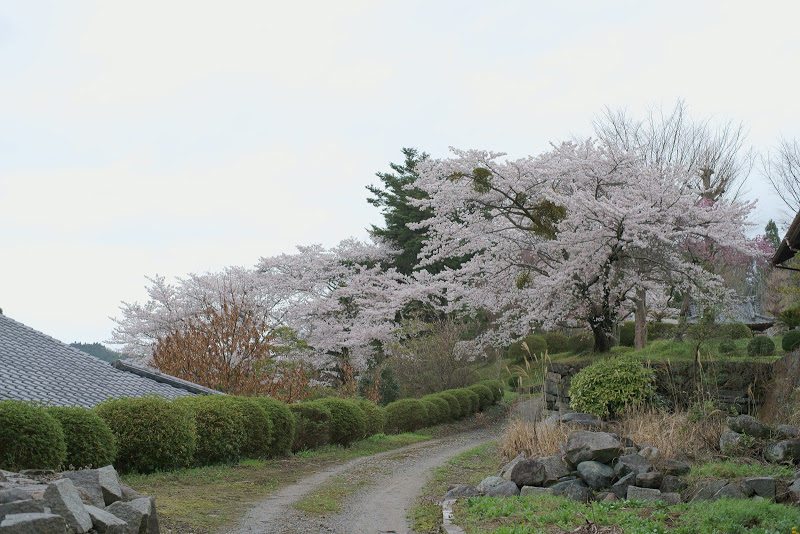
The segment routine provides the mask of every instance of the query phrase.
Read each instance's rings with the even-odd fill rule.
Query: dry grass
[[[620,416],[611,426],[617,433],[632,440],[637,444],[646,444],[658,448],[663,458],[678,458],[685,457],[689,459],[705,458],[714,454],[718,449],[719,437],[725,426],[725,416],[717,410],[707,414],[696,414],[684,411],[672,413],[663,410],[641,409],[629,410]],[[543,422],[529,423],[518,420],[512,420],[506,425],[505,433],[500,449],[502,457],[507,461],[522,452],[528,457],[545,456],[559,454],[570,433],[577,428],[561,423],[547,424]]]

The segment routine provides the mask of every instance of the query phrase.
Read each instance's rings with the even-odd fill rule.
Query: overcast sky
[[[591,122],[607,105],[643,116],[648,105],[670,107],[684,98],[693,116],[744,122],[753,147],[764,152],[780,137],[800,137],[800,31],[800,3],[783,1],[548,2],[380,1],[81,1],[0,0],[0,306],[6,315],[66,342],[108,340],[121,301],[145,300],[145,275],[181,276],[236,265],[253,266],[259,257],[294,251],[295,244],[333,245],[350,236],[366,238],[366,226],[383,221],[378,211],[367,203],[365,185],[378,182],[374,174],[402,160],[401,147],[416,147],[437,157],[448,156],[448,146],[504,151],[514,158],[547,151],[548,143],[592,134]],[[754,221],[760,228],[783,209],[756,169],[749,178],[747,198],[759,199]]]

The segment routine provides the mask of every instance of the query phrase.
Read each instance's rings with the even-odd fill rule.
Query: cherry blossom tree
[[[502,162],[503,153],[453,149],[454,158],[439,160],[429,159],[419,163],[417,186],[428,193],[429,200],[418,200],[419,207],[433,211],[433,217],[419,224],[427,228],[430,236],[422,251],[423,265],[447,257],[471,257],[459,268],[430,276],[447,296],[449,311],[486,309],[498,317],[496,329],[484,339],[501,345],[528,332],[532,326],[587,325],[594,334],[596,352],[605,352],[613,345],[613,331],[621,310],[636,298],[636,288],[665,292],[667,286],[693,290],[697,298],[719,298],[725,290],[718,275],[688,260],[684,251],[690,241],[711,243],[743,255],[754,255],[742,231],[752,204],[721,199],[714,203],[698,201],[695,176],[678,165],[651,165],[613,143],[589,140],[565,143],[540,156]]]

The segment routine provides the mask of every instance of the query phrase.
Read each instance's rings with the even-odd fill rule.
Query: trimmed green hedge
[[[530,334],[511,344],[508,350],[508,357],[518,362],[522,362],[526,359],[531,360],[535,360],[541,357],[548,349],[547,343],[543,337],[535,334]]]
[[[310,401],[288,405],[295,419],[295,434],[291,451],[296,452],[320,447],[330,443],[330,432],[332,416],[330,409],[317,401]]]
[[[11,471],[39,468],[56,469],[63,465],[67,455],[64,432],[58,421],[46,410],[26,402],[13,400],[0,401],[0,468]]]
[[[494,403],[494,396],[490,388],[483,384],[479,383],[471,386],[468,389],[474,392],[478,395],[479,399],[479,411],[483,411]]]
[[[347,446],[351,443],[358,440],[363,439],[366,430],[365,413],[357,403],[351,400],[332,397],[327,397],[316,401],[330,410],[332,417],[331,422],[330,439],[331,443]]]
[[[94,407],[93,411],[107,423],[117,441],[118,450],[115,466],[121,472],[136,471],[142,473],[157,471],[167,471],[190,466],[196,449],[197,431],[193,412],[186,406],[171,402],[162,397],[151,396],[139,398],[124,398],[108,400]]]
[[[272,422],[264,406],[253,398],[235,396],[231,396],[230,399],[237,403],[243,415],[244,419],[245,439],[241,448],[241,455],[246,458],[261,459],[271,456],[271,444],[273,440],[273,427]]]
[[[800,346],[800,330],[790,330],[783,335],[782,342],[782,347],[784,351],[789,352],[793,351]]]
[[[48,407],[47,412],[59,422],[63,430],[66,447],[65,467],[72,469],[79,469],[87,467],[97,468],[113,464],[117,453],[116,439],[108,425],[102,418],[95,413],[85,408],[77,407]]]
[[[295,433],[295,418],[287,405],[279,400],[267,397],[255,397],[254,399],[264,408],[272,424],[272,436],[269,445],[269,456],[277,456],[286,454],[291,451]]]
[[[478,383],[486,385],[492,393],[493,397],[493,402],[496,403],[503,399],[504,395],[505,387],[500,380],[484,380]]]
[[[570,391],[571,399],[570,405],[577,411],[594,414],[601,417],[614,414],[627,405],[639,405],[644,403],[654,391],[654,372],[639,361],[624,357],[600,360],[584,368],[572,378]]]
[[[448,422],[452,420],[451,414],[450,405],[440,394],[430,394],[421,398],[421,400],[430,402],[436,406],[437,421],[433,424],[440,424]]]
[[[385,407],[386,421],[385,430],[387,433],[394,434],[406,432],[412,432],[426,426],[428,422],[428,412],[424,402],[418,399],[405,398],[391,403]]]
[[[557,332],[548,332],[543,335],[546,342],[548,353],[551,355],[568,351],[569,347],[568,342],[568,338],[564,334]]]
[[[385,423],[385,418],[384,409],[380,406],[366,399],[359,398],[355,400],[363,411],[365,416],[365,437],[369,437],[383,432]]]
[[[775,349],[775,345],[771,338],[763,335],[753,337],[748,343],[747,348],[748,355],[752,357],[761,356],[768,356],[773,354]]]
[[[720,336],[735,340],[740,339],[748,339],[753,337],[753,334],[751,330],[746,324],[739,322],[735,322],[733,323],[727,323],[719,326],[719,332]]]
[[[580,353],[590,351],[594,348],[594,339],[592,333],[584,333],[576,334],[568,338],[568,343],[569,351],[573,353]]]
[[[469,393],[467,390],[459,388],[460,389],[453,389],[445,391],[455,397],[459,403],[460,411],[458,418],[462,418],[472,414],[473,397]]]
[[[175,400],[174,404],[184,406],[191,410],[194,415],[197,429],[197,444],[194,456],[194,464],[200,466],[235,462],[240,458],[247,439],[245,424],[246,417],[239,403],[235,397],[231,397],[219,395],[184,397]]]
[[[449,420],[453,421],[457,420],[461,417],[461,413],[462,409],[458,398],[454,395],[445,391],[440,393],[432,394],[444,399],[448,403],[449,409]]]

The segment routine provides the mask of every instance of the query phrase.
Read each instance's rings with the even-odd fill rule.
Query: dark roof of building
[[[109,398],[118,397],[138,397],[155,394],[170,398],[218,392],[158,372],[159,381],[141,375],[147,372],[135,373],[120,369],[31,328],[0,313],[0,400],[11,399],[44,402],[59,406],[77,406],[91,407]]]
[[[778,247],[771,261],[772,265],[778,265],[792,258],[799,249],[800,251],[800,212],[798,212],[787,231],[786,235]]]

